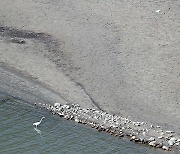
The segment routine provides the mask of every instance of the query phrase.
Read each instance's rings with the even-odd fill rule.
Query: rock
[[[84,124],[97,129],[99,131],[106,131],[110,134],[118,137],[129,136],[131,141],[137,142],[139,143],[146,144],[153,147],[162,148],[165,150],[171,150],[172,146],[177,144],[177,147],[180,143],[180,139],[175,139],[177,138],[171,137],[172,136],[174,132],[172,131],[166,131],[163,136],[163,131],[161,130],[160,126],[155,126],[154,128],[153,124],[149,130],[146,128],[150,126],[150,125],[144,122],[134,122],[129,120],[129,119],[114,115],[109,114],[105,112],[91,109],[84,109],[80,108],[80,106],[75,104],[69,105],[70,104],[62,105],[59,103],[54,103],[54,105],[52,106],[46,106],[46,108],[50,108],[50,111],[59,115],[60,116],[64,117],[66,119],[70,119],[75,121],[75,122]],[[160,134],[159,135],[158,140],[155,136],[158,134]],[[164,142],[166,145],[162,146]],[[158,130],[158,133],[156,131]],[[143,127],[141,126],[144,125]],[[159,142],[162,141],[161,143]]]
[[[171,134],[172,133],[176,133],[173,131],[166,131],[166,133]]]
[[[162,148],[163,144],[164,143],[159,143],[155,146],[158,148]]]
[[[68,120],[70,119],[69,115],[65,115],[64,118]]]
[[[177,139],[174,137],[173,136],[170,140],[175,142]]]
[[[75,118],[74,121],[78,123],[81,121],[77,118]]]
[[[148,140],[144,138],[143,141],[144,144],[148,144],[150,142]]]
[[[100,127],[98,127],[98,131],[100,132],[104,130]],[[114,135],[117,136],[117,134]]]
[[[168,143],[171,147],[172,146],[175,144],[175,141],[171,140],[169,140]]]
[[[156,141],[151,141],[149,144],[150,146],[155,147],[156,145]]]
[[[64,108],[69,109],[71,107],[68,105],[63,105]]]
[[[54,105],[55,107],[59,107],[60,105],[60,103],[54,103]]]
[[[118,137],[124,137],[124,134],[122,133],[118,135],[120,136]]]
[[[72,114],[70,117],[70,120],[74,120],[74,116]]]
[[[65,116],[64,115],[63,113],[58,112],[57,114],[61,117]]]
[[[26,42],[27,41],[23,40],[20,39],[14,38],[10,40],[14,43],[21,44],[26,44]]]
[[[168,152],[169,149],[170,148],[166,146],[162,146],[162,147],[163,150],[167,150]]]
[[[179,146],[180,143],[175,143],[176,146]]]
[[[169,137],[173,137],[173,134],[170,134]]]
[[[57,113],[53,111],[52,114],[55,115]]]
[[[136,142],[140,142],[140,139],[139,138],[135,138],[134,141]]]
[[[140,137],[139,140],[139,142],[144,143],[144,139],[146,139],[144,137]]]
[[[160,126],[156,126],[158,128],[162,128]]]
[[[130,137],[134,136],[130,133],[127,133],[126,136]]]
[[[80,118],[78,123],[87,124],[85,121],[86,120],[80,120]]]
[[[137,123],[133,125],[137,126],[141,126],[140,125],[139,123]]]
[[[154,128],[154,126],[152,125],[149,127]]]
[[[118,134],[114,134],[115,137],[120,136]]]
[[[130,139],[130,141],[135,140],[136,136],[132,136]]]
[[[171,146],[175,145],[174,144],[174,142],[172,141],[168,141],[168,144]]]
[[[153,142],[151,141],[155,141],[155,138],[154,137],[150,137],[148,141]]]

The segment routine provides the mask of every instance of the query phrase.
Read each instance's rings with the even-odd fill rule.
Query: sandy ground
[[[111,113],[119,114],[125,116],[129,116],[134,120],[146,121],[150,123],[154,123],[180,132],[180,4],[179,0],[156,1],[152,0],[88,0],[15,0],[0,0],[0,59],[1,65],[0,74],[1,92],[8,93],[16,97],[25,98],[21,92],[28,93],[29,101],[33,102],[37,101],[37,98],[51,102],[58,101],[77,103],[85,107],[96,107]]]

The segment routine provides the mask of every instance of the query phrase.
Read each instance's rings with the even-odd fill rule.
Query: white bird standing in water
[[[39,126],[41,122],[45,117],[43,116],[39,122],[37,122],[33,123],[34,127],[35,125],[37,129],[38,124]]]

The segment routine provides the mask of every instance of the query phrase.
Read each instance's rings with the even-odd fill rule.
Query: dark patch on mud
[[[26,41],[19,39],[13,39],[11,40],[13,43],[22,44],[26,44]]]
[[[55,63],[58,68],[61,68],[62,71],[66,72],[67,77],[68,76],[67,69],[68,71],[68,72],[72,72],[74,70],[78,69],[73,65],[72,61],[69,60],[64,53],[64,52],[62,49],[62,47],[63,43],[61,39],[60,41],[50,35],[46,33],[37,33],[32,31],[26,30],[21,30],[9,27],[5,27],[1,26],[0,29],[0,36],[1,36],[9,42],[21,44],[26,44],[26,41],[28,41],[28,39],[34,40],[35,43],[40,42],[38,43],[43,43],[47,52],[44,53],[44,56],[48,58]],[[61,42],[62,42],[62,44],[58,43]]]
[[[85,88],[81,83],[77,82],[76,81],[76,85],[81,87],[84,91],[86,95],[88,95],[88,97],[89,97],[91,101],[98,109],[103,111],[100,107],[98,103],[90,96],[87,92]]]
[[[50,35],[46,33],[37,33],[32,31],[26,30],[21,30],[10,27],[0,26],[0,36],[5,40],[10,43],[16,43],[21,45],[25,45],[28,41],[30,39],[36,43],[38,42],[43,44],[45,47],[46,52],[43,53],[45,57],[46,57],[56,64],[57,68],[60,68],[63,73],[73,82],[82,89],[96,107],[101,110],[101,109],[98,104],[87,92],[84,86],[83,85],[72,78],[70,73],[79,69],[81,69],[74,66],[72,61],[69,60],[62,49],[63,42],[58,40]],[[62,44],[58,43],[61,42],[62,42]]]

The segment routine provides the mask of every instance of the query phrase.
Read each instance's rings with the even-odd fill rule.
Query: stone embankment
[[[148,145],[156,148],[160,148],[164,150],[170,151],[175,149],[176,150],[180,149],[180,137],[176,132],[172,131],[166,131],[160,126],[154,126],[149,124],[145,122],[135,122],[127,118],[115,115],[112,115],[107,113],[103,111],[92,109],[86,108],[88,109],[83,109],[77,104],[70,104],[62,105],[59,103],[55,103],[54,105],[44,104],[38,103],[40,104],[34,104],[45,108],[54,114],[56,114],[68,120],[72,120],[78,123],[84,124],[89,126],[98,130],[99,132],[104,131],[110,134],[111,135],[118,137],[128,137],[131,141],[139,143]]]

